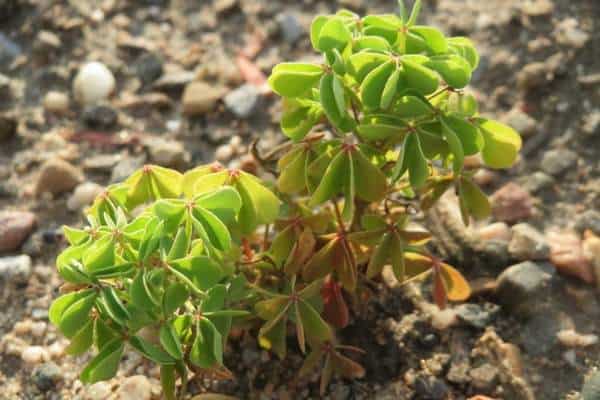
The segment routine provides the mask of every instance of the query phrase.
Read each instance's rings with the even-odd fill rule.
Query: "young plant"
[[[388,264],[399,282],[432,276],[432,297],[441,308],[450,300],[465,300],[471,292],[462,274],[430,253],[426,246],[431,234],[411,225],[412,208],[426,212],[451,187],[457,193],[464,222],[488,216],[490,209],[486,196],[472,180],[474,171],[465,168],[465,157],[479,155],[488,168],[511,167],[522,144],[519,135],[510,127],[479,115],[476,99],[464,90],[480,58],[468,38],[446,37],[435,28],[416,24],[420,6],[418,0],[409,16],[402,6],[400,16],[389,14],[362,17],[346,10],[313,19],[310,35],[313,47],[324,55],[323,63],[279,63],[268,78],[273,91],[283,97],[284,111],[280,126],[290,141],[259,162],[276,161],[279,171],[275,187],[243,171],[226,169],[217,164],[200,166],[184,174],[157,166],[146,166],[122,183],[108,187],[87,212],[88,226],[82,229],[64,227],[70,246],[57,257],[57,269],[67,283],[50,310],[50,319],[71,342],[66,352],[79,355],[94,347],[97,353],[80,375],[83,382],[90,383],[114,377],[126,345],[160,365],[165,399],[175,399],[178,379],[183,394],[190,371],[230,376],[222,361],[228,335],[234,325],[250,331],[259,324],[257,341],[283,359],[287,352],[288,325],[294,325],[297,348],[307,355],[301,376],[323,362],[321,393],[335,373],[350,379],[365,375],[360,364],[340,353],[358,349],[340,344],[334,330],[348,326],[359,302],[369,293],[368,285]]]

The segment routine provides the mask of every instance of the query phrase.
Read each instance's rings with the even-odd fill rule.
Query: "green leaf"
[[[431,115],[434,111],[430,105],[426,101],[421,98],[416,96],[408,95],[400,98],[395,104],[393,110],[396,117],[406,119],[413,119],[426,116]]]
[[[148,290],[149,290],[148,286],[144,279],[145,275],[145,270],[140,269],[137,274],[129,288],[129,294],[132,304],[133,304],[143,310],[150,311],[154,309],[156,305],[152,295]]]
[[[177,228],[177,227],[181,222],[185,213],[185,206],[184,201],[171,199],[162,199],[155,202],[153,208],[155,215],[159,217],[163,222],[168,232],[174,232]]]
[[[482,157],[486,165],[492,168],[508,168],[512,166],[516,159],[522,144],[521,138],[517,132],[510,127],[497,121],[486,119],[479,119],[478,125],[483,136],[484,144],[482,151]]]
[[[83,297],[77,299],[62,310],[58,326],[60,330],[67,338],[71,338],[76,335],[89,319],[89,315],[97,296],[95,292],[92,292]],[[56,314],[56,310],[53,312]]]
[[[375,109],[379,107],[381,103],[381,99],[384,88],[390,76],[396,67],[395,62],[390,60],[382,64],[371,71],[368,74],[363,81],[360,87],[361,100],[362,100],[364,106],[368,108]]]
[[[407,21],[406,24],[407,26],[411,26],[415,24],[419,16],[421,8],[421,0],[416,0],[413,6],[410,16]]]
[[[213,260],[205,256],[197,256],[173,261],[169,264],[172,269],[178,272],[177,277],[184,279],[184,283],[188,284],[193,289],[202,291],[206,291],[212,287],[222,279],[224,275],[220,266]]]
[[[316,310],[307,302],[301,299],[297,302],[300,318],[307,335],[315,341],[320,342],[331,340],[332,336],[332,331],[328,324],[324,321]]]
[[[115,243],[113,239],[110,235],[106,235],[92,244],[84,253],[82,261],[86,271],[91,272],[114,265],[115,261]]]
[[[360,150],[352,152],[354,165],[354,173],[356,189],[356,193],[358,197],[368,202],[376,202],[380,200],[385,196],[387,189],[387,181],[385,175],[381,172],[382,171],[370,162]]]
[[[453,156],[453,169],[456,174],[462,169],[464,161],[464,153],[463,146],[456,132],[446,122],[443,117],[440,120],[443,128],[442,131],[443,136],[446,141]]]
[[[491,207],[487,197],[476,184],[474,184],[471,180],[463,178],[460,182],[459,191],[459,196],[462,206],[468,214],[479,220],[488,217],[491,212]]]
[[[332,85],[333,96],[339,113],[340,115],[344,115],[346,112],[346,106],[343,83],[337,75],[333,74]]]
[[[104,287],[101,292],[101,296],[104,301],[104,305],[106,306],[106,311],[112,319],[120,325],[124,326],[128,323],[126,322],[132,317],[127,309],[123,304],[116,291],[113,287]]]
[[[410,34],[416,35],[421,38],[424,44],[428,51],[434,54],[442,54],[448,52],[448,45],[444,36],[440,31],[432,27],[426,26],[411,26],[409,30]],[[411,54],[413,49],[408,50]]]
[[[381,97],[380,108],[387,109],[391,104],[396,94],[398,87],[398,83],[400,76],[400,70],[396,68],[392,73],[388,79],[383,89],[382,95]]]
[[[470,117],[475,116],[478,112],[478,104],[476,100],[473,95],[455,92],[454,92],[449,95],[447,103],[448,111],[463,117]]]
[[[431,57],[430,60],[425,63],[426,66],[438,72],[447,84],[453,88],[458,89],[465,87],[469,82],[471,78],[471,67],[468,62],[461,57],[456,55],[451,54],[449,55],[440,55]]]
[[[389,42],[385,39],[381,37],[377,36],[371,36],[368,35],[360,37],[353,42],[353,49],[356,54],[362,50],[368,50],[372,51],[385,52],[390,51],[390,46]]]
[[[392,233],[386,232],[380,242],[376,247],[371,257],[368,265],[366,274],[368,278],[372,278],[380,274],[385,264],[389,257],[392,250],[391,248],[392,240]]]
[[[405,122],[390,114],[373,114],[365,116],[357,127],[357,131],[362,138],[371,141],[384,140],[392,137],[396,139],[401,140],[406,133],[407,126]]]
[[[384,54],[366,51],[361,51],[349,57],[347,64],[348,71],[355,79],[358,83],[362,83],[366,76],[377,67],[390,60],[389,56]]]
[[[50,305],[48,316],[50,321],[53,325],[58,326],[66,309],[78,301],[91,295],[95,292],[92,288],[79,291],[75,292],[71,292],[67,294],[61,296],[54,300],[51,306]]]
[[[318,32],[317,49],[323,52],[326,52],[334,49],[343,50],[352,38],[351,33],[341,18],[332,17],[325,22]]]
[[[104,346],[100,352],[89,362],[80,375],[80,379],[83,383],[90,384],[109,379],[115,376],[118,369],[119,364],[124,348],[123,342],[119,339],[115,339]]]
[[[333,159],[327,168],[317,188],[310,198],[309,205],[313,207],[330,199],[336,194],[340,192],[340,182],[345,182],[344,178],[347,171],[344,171],[348,161],[348,157],[347,152],[340,151]]]
[[[190,354],[190,361],[194,364],[202,368],[210,368],[222,364],[222,356],[223,352],[221,335],[211,321],[206,318],[202,318],[197,322],[196,329],[196,338],[192,346]]]
[[[325,25],[329,18],[328,16],[320,15],[313,19],[310,29],[310,38],[312,46],[315,50],[319,50],[319,41],[320,33],[324,25]]]
[[[281,63],[274,67],[271,75],[268,80],[269,83],[274,92],[284,97],[292,98],[300,96],[304,94],[318,82],[324,72],[322,66],[306,63]]]
[[[227,294],[227,290],[225,285],[220,284],[214,286],[207,292],[207,296],[202,305],[202,312],[213,312],[221,310],[225,304],[225,298]]]
[[[474,45],[471,40],[465,37],[454,37],[446,39],[449,46],[449,50],[458,55],[459,55],[469,62],[472,70],[476,69],[479,63],[479,55]]]
[[[465,155],[473,155],[479,153],[483,147],[484,144],[482,136],[478,129],[468,122],[463,119],[451,115],[441,116],[441,121],[445,129],[449,129],[453,131],[455,135],[459,138]]]
[[[283,107],[284,110],[281,118],[280,125],[285,135],[295,141],[302,140],[319,121],[323,115],[323,109],[320,103],[310,100],[306,100],[302,103],[289,100],[284,102]]]
[[[308,154],[308,150],[300,149],[294,154],[296,154],[292,161],[288,163],[285,167],[280,169],[280,174],[277,182],[277,186],[280,192],[290,194],[298,193],[306,189],[306,184],[305,171]]]
[[[176,312],[177,309],[183,305],[189,296],[189,292],[185,284],[178,282],[171,282],[166,288],[163,300],[163,307],[165,315],[170,315]]]
[[[182,345],[176,332],[171,323],[167,322],[160,327],[159,338],[160,342],[162,346],[170,356],[178,360],[182,359],[183,357]]]
[[[138,351],[144,356],[150,360],[158,364],[163,365],[169,365],[175,363],[175,359],[166,352],[159,347],[142,338],[139,336],[133,336],[129,338],[129,343]]]
[[[340,109],[334,89],[334,83],[337,78],[332,74],[324,74],[320,82],[319,91],[321,104],[326,115],[330,122],[344,132],[352,129],[352,126],[347,123],[349,118],[345,109],[345,106]],[[338,93],[338,98],[344,94]],[[343,89],[338,88],[338,92]]]
[[[278,216],[281,203],[277,196],[264,186],[259,179],[250,174],[241,171],[235,185],[243,200],[243,205],[240,211],[239,222],[243,233],[247,234],[254,231],[257,225],[272,223]]]
[[[62,229],[65,236],[70,245],[75,246],[81,244],[87,240],[90,236],[88,232],[84,230],[80,229],[76,229],[65,225],[63,225]]]
[[[66,353],[73,356],[80,355],[84,353],[92,346],[93,342],[94,325],[94,321],[90,319],[83,326],[72,338],[71,336],[71,341],[69,345],[65,350]]]
[[[231,247],[231,236],[227,228],[215,214],[197,205],[193,210],[194,219],[200,223],[204,228],[212,245],[222,251],[228,251]]]
[[[171,365],[162,365],[160,368],[161,385],[163,394],[166,400],[176,400],[176,373],[175,366]]]
[[[394,181],[401,177],[405,171],[409,170],[409,180],[412,187],[419,188],[424,184],[429,174],[429,170],[427,161],[423,153],[419,139],[418,134],[410,133],[406,138],[402,147],[401,153],[394,171],[393,176]]]
[[[435,72],[423,65],[428,60],[426,57],[418,55],[407,55],[402,58],[402,79],[400,83],[402,89],[410,88],[415,90],[420,94],[424,96],[435,92],[439,85],[439,78]]]

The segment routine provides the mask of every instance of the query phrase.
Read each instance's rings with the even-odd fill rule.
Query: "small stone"
[[[32,365],[38,364],[48,359],[49,357],[48,353],[43,347],[39,346],[29,346],[24,349],[21,354],[22,360],[26,363]]]
[[[521,6],[521,9],[524,14],[535,17],[540,16],[548,15],[552,13],[554,9],[554,4],[549,0],[525,0]]]
[[[588,209],[590,210],[586,210],[577,216],[575,222],[575,229],[579,232],[583,232],[586,230],[591,230],[595,235],[600,235],[600,212],[592,209]]]
[[[479,169],[473,176],[473,181],[477,184],[481,186],[486,186],[490,185],[496,181],[498,177],[497,173],[488,169]]]
[[[226,108],[236,116],[239,118],[247,118],[254,112],[259,102],[260,93],[257,87],[251,84],[245,84],[225,95],[224,101]]]
[[[97,62],[89,62],[81,67],[74,80],[73,85],[73,92],[76,100],[85,106],[94,105],[102,101],[106,100],[113,91],[115,87],[115,79],[112,73],[103,63]]]
[[[522,89],[532,89],[541,86],[547,82],[547,65],[543,62],[534,62],[526,65],[517,73],[517,85]]]
[[[154,54],[150,53],[142,56],[138,59],[135,65],[135,69],[136,73],[142,84],[147,85],[155,81],[162,75],[163,71],[163,62],[161,58]]]
[[[44,53],[53,51],[61,47],[62,43],[59,36],[52,32],[45,30],[40,30],[38,33],[33,46],[37,52],[42,52]]]
[[[0,211],[0,253],[5,252],[9,252],[17,250],[23,243],[35,228],[36,222],[36,215],[30,212],[16,211]]]
[[[234,155],[234,151],[233,147],[229,144],[225,144],[220,146],[215,150],[215,159],[218,161],[225,162],[230,160]]]
[[[16,119],[14,116],[6,114],[0,114],[0,142],[9,140],[13,138],[17,132],[17,128],[18,124]]]
[[[44,391],[49,391],[55,388],[56,386],[63,378],[62,372],[60,368],[56,363],[52,362],[47,362],[35,368],[32,375],[32,380],[39,390]]]
[[[448,308],[441,310],[436,307],[432,313],[431,318],[431,323],[432,327],[438,330],[445,330],[453,326],[458,322],[457,315],[456,311],[452,309]]]
[[[490,323],[499,311],[499,307],[495,304],[487,303],[483,306],[479,304],[474,304],[466,303],[455,307],[455,311],[459,319],[466,323],[466,324],[478,329],[483,329],[490,324]]]
[[[190,160],[190,155],[186,152],[182,143],[177,141],[172,140],[168,141],[160,138],[154,138],[145,142],[148,149],[151,161],[156,164],[166,167],[178,169],[185,169]]]
[[[446,378],[451,382],[457,384],[463,384],[468,383],[471,379],[467,373],[472,369],[468,361],[463,361],[461,362],[452,363],[447,373]]]
[[[105,105],[95,105],[84,108],[82,119],[86,126],[91,129],[101,131],[108,131],[114,129],[118,123],[118,114],[112,107]]]
[[[498,382],[498,378],[499,372],[497,368],[489,363],[485,363],[478,367],[472,369],[469,373],[473,387],[480,391],[487,392],[491,392],[496,386]]]
[[[115,183],[122,182],[137,170],[143,167],[146,162],[146,158],[145,154],[137,157],[126,157],[120,160],[113,168],[110,180],[111,183]]]
[[[176,70],[174,71],[165,71],[161,77],[152,84],[152,87],[159,90],[179,90],[194,80],[196,76],[194,72],[182,70]]]
[[[414,387],[415,391],[419,399],[420,398],[434,400],[441,400],[446,399],[450,390],[446,384],[441,380],[432,376],[420,376],[415,380]]]
[[[593,270],[597,287],[600,288],[600,237],[595,235],[590,232],[592,231],[586,231],[586,235],[582,244],[582,250],[584,258],[589,261]]]
[[[69,99],[67,94],[61,92],[55,91],[49,91],[45,96],[43,100],[43,105],[45,109],[49,112],[57,114],[62,115],[66,114],[69,110]]]
[[[26,283],[30,276],[32,269],[32,264],[31,257],[27,255],[19,255],[17,256],[10,256],[0,257],[0,279],[16,283]]]
[[[20,46],[4,34],[5,33],[0,32],[0,65],[8,65],[18,56],[23,52]]]
[[[76,211],[81,210],[86,206],[90,205],[99,194],[103,192],[104,187],[93,182],[85,182],[78,185],[75,189],[73,193],[67,201],[67,208],[72,211]]]
[[[237,4],[237,0],[216,0],[214,4],[214,9],[217,14],[222,14],[227,12],[233,9]]]
[[[505,115],[503,119],[505,123],[512,127],[518,132],[525,137],[530,136],[535,133],[536,127],[538,123],[535,119],[526,113],[522,111],[521,107],[518,106],[513,108]]]
[[[529,193],[521,187],[513,182],[509,182],[496,191],[491,197],[492,209],[492,213],[497,220],[512,223],[529,218],[533,213],[533,200]]]
[[[587,283],[593,283],[595,279],[591,263],[585,256],[583,252],[582,242],[579,236],[575,232],[550,230],[546,235],[547,241],[550,247],[550,260],[556,267],[559,272],[569,275],[577,277]]]
[[[583,117],[583,123],[582,128],[583,132],[589,135],[596,135],[600,133],[600,110],[595,110],[588,114]]]
[[[241,353],[242,360],[245,365],[253,365],[258,361],[260,360],[260,353],[254,349],[252,348],[246,348],[242,350],[242,355]]]
[[[47,161],[41,166],[39,174],[35,183],[34,192],[38,197],[47,192],[56,195],[70,191],[83,181],[84,177],[82,171],[78,168],[67,162],[59,158],[55,158]]]
[[[567,347],[586,347],[594,345],[598,342],[598,336],[594,334],[581,334],[577,332],[573,329],[566,329],[558,332],[557,337],[560,343]]]
[[[506,223],[502,222],[496,222],[485,226],[478,229],[476,233],[478,239],[485,241],[496,240],[500,241],[509,242],[511,238],[512,234],[511,230]]]
[[[276,16],[276,20],[278,24],[284,40],[289,44],[293,44],[297,42],[305,32],[304,28],[300,22],[299,18],[296,14],[287,12],[283,12]]]
[[[579,25],[578,21],[574,18],[567,18],[556,25],[554,32],[554,35],[559,43],[577,48],[581,48],[585,46],[585,45],[589,39],[590,35],[578,27]]]
[[[539,171],[537,171],[532,174],[524,176],[519,179],[519,183],[521,184],[524,189],[532,193],[536,193],[549,188],[554,184],[554,179],[546,173]]]
[[[36,321],[31,324],[31,328],[30,330],[33,337],[41,337],[45,334],[47,327],[47,326],[46,322],[42,321]]]
[[[512,238],[509,244],[508,249],[509,253],[515,258],[522,261],[531,260],[547,260],[550,254],[550,249],[545,239],[544,235],[529,224],[525,223],[520,223],[512,227]]]
[[[105,173],[110,172],[115,165],[122,159],[122,154],[99,154],[86,158],[83,162],[83,168],[86,170]]]
[[[152,396],[152,386],[149,380],[145,376],[141,375],[136,375],[134,376],[128,377],[123,380],[121,385],[117,391],[117,400],[150,400]]]
[[[204,114],[213,110],[218,102],[226,92],[226,89],[218,86],[215,86],[199,81],[188,83],[183,93],[182,100],[183,110],[185,114],[191,116]]]
[[[500,303],[512,310],[521,312],[526,315],[533,310],[538,297],[548,286],[553,274],[553,268],[546,264],[538,264],[528,261],[511,266],[503,271],[497,278],[496,294]]]
[[[112,393],[112,389],[111,386],[108,382],[102,381],[93,384],[88,387],[84,396],[85,400],[107,400]]]
[[[578,158],[576,153],[567,149],[558,149],[552,150],[546,152],[543,157],[540,164],[540,168],[549,175],[558,176],[570,169],[574,168],[577,162]]]

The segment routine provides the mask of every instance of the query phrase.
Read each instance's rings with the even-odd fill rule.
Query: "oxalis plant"
[[[339,342],[334,331],[345,327],[378,285],[372,284],[388,265],[399,282],[432,277],[432,297],[439,307],[468,298],[471,290],[461,273],[428,251],[429,232],[411,227],[415,209],[426,213],[445,191],[455,190],[465,224],[489,214],[488,200],[463,164],[466,156],[479,155],[488,168],[510,168],[522,144],[519,136],[512,128],[479,115],[475,98],[464,91],[479,60],[471,40],[463,37],[446,37],[435,28],[416,24],[420,4],[418,0],[409,16],[402,5],[400,15],[370,15],[362,18],[349,11],[314,18],[309,35],[314,48],[324,55],[322,63],[279,63],[268,80],[274,92],[283,97],[282,131],[290,140],[258,160],[268,169],[275,165],[276,183],[265,182],[248,173],[214,164],[197,167],[184,174],[155,165],[146,166],[121,183],[109,186],[87,211],[88,227],[63,229],[70,246],[57,257],[57,269],[66,283],[50,309],[49,318],[71,342],[66,352],[75,356],[95,347],[94,356],[80,374],[84,384],[114,377],[126,346],[159,364],[165,399],[183,396],[190,372],[220,377],[232,376],[222,362],[229,332],[242,329],[256,335],[261,346],[284,358],[289,344],[307,355],[299,373],[302,377],[320,368],[322,394],[333,375],[359,379],[365,372],[359,363],[347,355],[362,351]]]

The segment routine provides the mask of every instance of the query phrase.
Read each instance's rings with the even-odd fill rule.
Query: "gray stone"
[[[415,381],[414,388],[418,398],[421,398],[435,400],[439,400],[446,399],[450,390],[446,384],[441,380],[432,376],[419,376]]]
[[[94,106],[86,107],[83,112],[82,118],[85,125],[90,129],[102,131],[108,131],[113,129],[117,126],[118,120],[118,114],[112,107],[105,105],[96,105]]]
[[[576,153],[567,149],[554,149],[546,152],[543,157],[540,166],[542,170],[550,175],[557,176],[576,166],[577,160],[578,158]]]
[[[16,256],[10,256],[0,257],[0,278],[9,281],[17,283],[25,283],[31,274],[32,268],[32,262],[30,256],[26,255],[20,255]]]
[[[583,132],[589,135],[598,135],[600,132],[600,109],[596,109],[585,116],[584,115],[582,128]]]
[[[126,157],[119,161],[113,168],[110,180],[111,183],[115,183],[123,181],[127,178],[134,172],[138,169],[142,167],[146,162],[146,155],[142,155],[137,157]]]
[[[531,192],[532,193],[536,193],[548,188],[552,187],[554,183],[554,179],[546,173],[539,171],[532,173],[534,174],[524,176],[519,179],[519,181],[523,188]]]
[[[537,124],[537,120],[521,110],[519,107],[513,107],[504,117],[504,121],[518,132],[524,136],[530,136],[535,133],[535,131]]]
[[[595,210],[590,209],[585,211],[576,217],[575,225],[575,229],[580,232],[587,230],[591,230],[595,234],[600,236],[600,212]]]
[[[525,352],[533,356],[538,356],[547,355],[558,342],[557,333],[563,328],[556,312],[555,313],[550,306],[544,309],[546,312],[536,314],[520,326],[520,344]],[[535,302],[535,299],[530,300]]]
[[[471,383],[473,387],[480,391],[487,392],[491,392],[496,386],[498,382],[498,378],[499,372],[497,368],[489,363],[486,363],[472,369],[469,373],[471,379]]]
[[[292,44],[296,43],[305,32],[304,28],[300,22],[298,17],[295,13],[284,12],[277,15],[276,20],[279,25],[280,30],[284,40],[288,43]]]
[[[136,73],[142,84],[147,85],[155,81],[162,75],[163,71],[163,63],[162,59],[158,56],[150,53],[142,56],[136,61],[135,65],[135,69]]]
[[[466,323],[466,324],[479,329],[483,329],[494,319],[500,308],[496,304],[487,303],[483,306],[479,304],[466,303],[458,306],[454,309],[459,319]]]
[[[11,63],[17,56],[21,54],[22,51],[19,45],[6,36],[4,33],[0,32],[0,65],[7,65]]]
[[[497,284],[496,293],[498,300],[502,305],[515,312],[525,314],[530,314],[535,308],[539,301],[539,297],[548,287],[554,273],[554,267],[549,264],[540,264],[527,261],[509,267],[497,277]]]
[[[512,236],[508,248],[509,253],[515,258],[522,261],[529,260],[543,260],[548,259],[550,252],[549,246],[546,242],[544,235],[528,223],[520,223],[512,226]]]
[[[548,68],[544,62],[534,62],[524,66],[517,74],[517,82],[518,86],[522,89],[532,89],[540,86],[546,83],[547,79],[546,77]]]
[[[145,144],[147,146],[152,163],[171,168],[182,169],[186,168],[190,160],[190,155],[185,150],[182,143],[172,140],[170,141],[159,138],[153,138],[153,139],[146,141]]]
[[[466,360],[461,362],[453,362],[450,367],[446,376],[447,380],[453,383],[458,384],[463,384],[468,383],[471,379],[468,373],[471,369],[470,363]]]
[[[47,362],[40,365],[34,369],[32,376],[33,383],[36,385],[39,390],[44,391],[49,391],[55,388],[56,386],[63,378],[62,372],[60,368],[56,363],[52,362]]]
[[[249,84],[245,84],[225,95],[224,102],[228,110],[230,111],[239,118],[247,118],[254,112],[259,102],[260,94],[256,86]]]
[[[200,81],[196,81],[190,83],[186,86],[182,96],[182,104],[184,113],[191,116],[204,114],[213,110],[218,102],[226,92],[225,88],[208,84]]]

